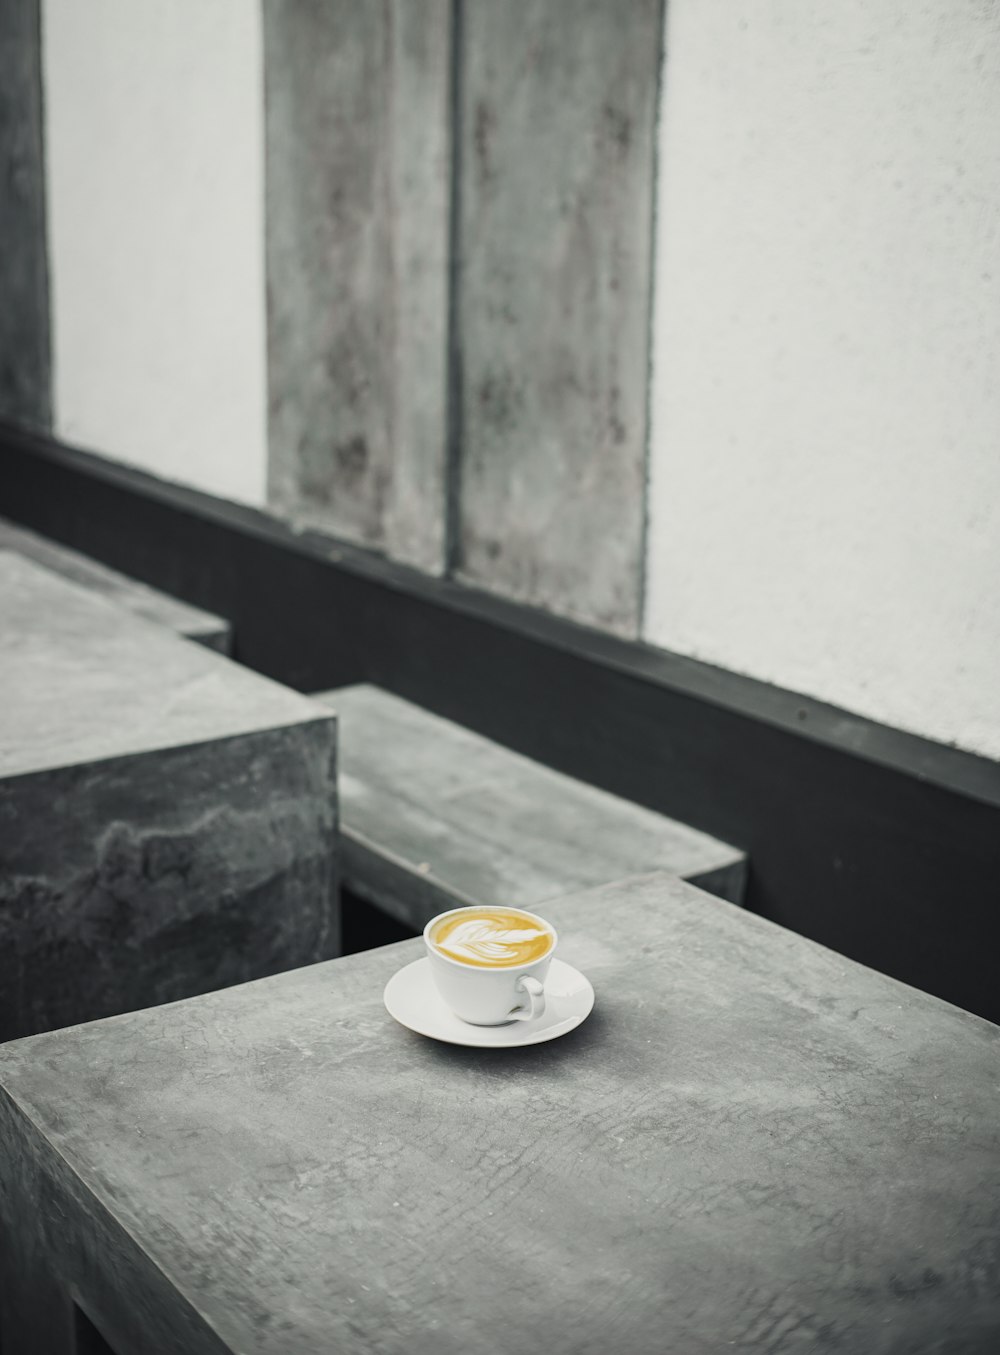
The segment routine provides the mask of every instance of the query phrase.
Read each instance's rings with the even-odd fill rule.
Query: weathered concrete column
[[[270,499],[283,514],[435,573],[443,569],[445,520],[446,376],[450,174],[451,0],[387,0],[387,4],[343,0],[264,0],[269,389]]]
[[[468,0],[461,8],[459,166],[457,351],[460,410],[456,563],[462,578],[492,590],[625,635],[637,634],[641,609],[655,125],[662,16],[661,0]]]
[[[5,0],[0,11],[0,251],[0,418],[45,428],[51,419],[51,365],[43,133],[42,65],[39,0]]]

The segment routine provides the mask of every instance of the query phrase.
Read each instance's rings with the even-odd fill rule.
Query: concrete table
[[[743,852],[700,831],[554,771],[375,686],[358,684],[317,696],[338,713],[343,882],[350,891],[419,932],[437,912],[471,903],[512,904],[530,909],[561,895],[650,871],[667,870],[735,903],[742,900],[748,860]]]
[[[335,720],[325,708],[160,627],[136,617],[13,553],[0,552],[0,995],[0,1040],[198,993],[337,954]]]
[[[0,549],[13,551],[125,608],[134,614],[161,625],[218,652],[229,653],[231,645],[231,630],[227,621],[136,581],[88,557],[0,517]]]
[[[414,940],[169,1006],[10,1044],[0,1050],[0,1206],[4,1224],[3,1355],[65,1355],[79,1310],[118,1355],[211,1353],[445,1355],[760,1352],[991,1352],[1000,1345],[1000,1030],[660,874],[561,900],[548,910],[563,935],[562,956],[591,976],[598,999],[592,1018],[564,1039],[518,1051],[439,1046],[393,1023],[382,1007],[383,984],[422,949]]]

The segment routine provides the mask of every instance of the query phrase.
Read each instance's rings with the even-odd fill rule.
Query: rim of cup
[[[423,931],[424,942],[434,952],[435,956],[463,970],[502,970],[527,969],[551,957],[558,943],[558,933],[553,924],[539,915],[516,905],[497,905],[475,904],[457,907],[438,914],[429,920]],[[539,924],[550,935],[552,943],[543,955],[522,964],[516,962],[509,964],[480,966],[470,965],[447,954],[431,939],[430,930],[446,918],[462,913],[503,911],[512,912],[531,919]]]

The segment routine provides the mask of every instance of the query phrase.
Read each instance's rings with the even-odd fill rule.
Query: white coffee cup
[[[531,921],[551,936],[551,944],[543,955],[525,963],[486,965],[468,963],[444,953],[434,943],[432,936],[445,920],[460,914],[480,914],[491,911],[485,907],[466,907],[439,914],[426,925],[423,934],[433,980],[441,997],[456,1015],[470,1024],[488,1026],[538,1019],[545,1011],[544,983],[558,940],[555,928],[544,919],[523,909],[502,908],[495,911],[515,913]]]

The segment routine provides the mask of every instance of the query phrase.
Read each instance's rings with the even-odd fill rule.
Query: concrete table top
[[[175,1004],[0,1047],[0,1206],[6,1231],[3,1355],[64,1351],[71,1293],[118,1355],[185,1352],[491,1355],[547,1351],[578,1355],[744,1352],[996,1352],[1000,1335],[1000,1029],[864,968],[662,874],[560,900],[547,909],[562,935],[561,956],[591,976],[598,999],[591,1019],[564,1039],[522,1050],[478,1050],[439,1045],[394,1024],[381,1005],[387,978],[422,951],[414,940]]]
[[[343,880],[352,892],[419,931],[435,913],[470,903],[511,904],[531,908],[560,895],[655,870],[667,870],[731,901],[742,901],[747,859],[743,852],[691,827],[559,773],[377,687],[357,684],[317,696],[337,712],[340,732],[339,767]]]
[[[13,551],[123,607],[138,616],[164,626],[211,649],[226,653],[230,650],[231,636],[229,623],[221,618],[154,589],[78,552],[0,517],[0,549]]]
[[[325,712],[317,703],[199,646],[183,642],[165,628],[131,614],[12,551],[0,550],[0,774],[4,777],[112,757],[321,718]]]
[[[336,733],[334,716],[322,706],[143,619],[11,552],[0,551],[0,991],[0,1041],[210,990],[339,954],[339,901],[336,888]]]

